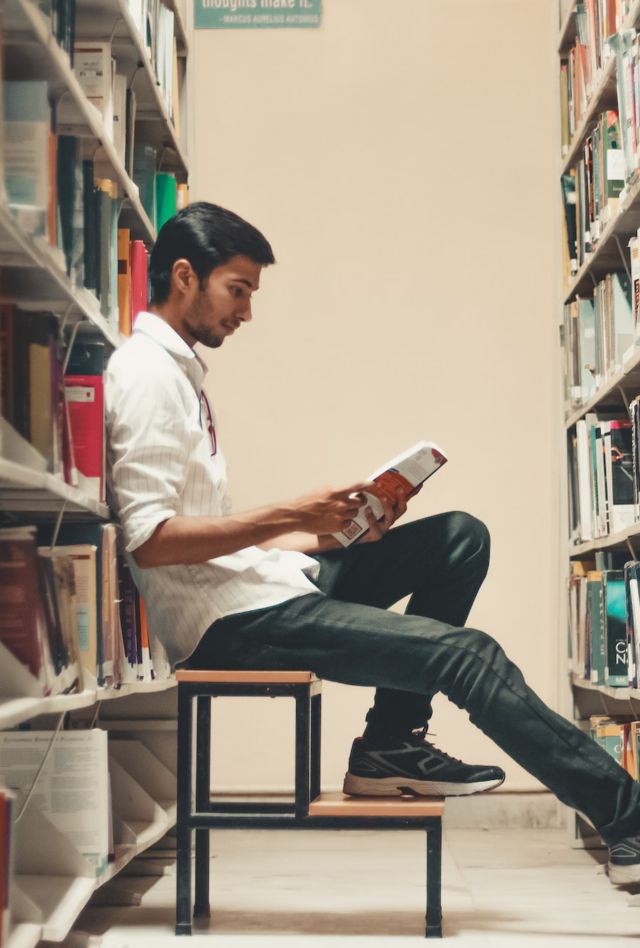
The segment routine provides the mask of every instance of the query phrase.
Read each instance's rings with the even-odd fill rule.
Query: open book
[[[370,475],[368,479],[375,482],[394,502],[399,491],[403,492],[406,500],[412,496],[420,485],[446,463],[447,458],[439,447],[434,443],[421,441],[389,461]],[[343,531],[333,534],[344,547],[349,546],[370,528],[365,512],[366,504],[363,504],[358,514]],[[376,518],[380,519],[384,512],[381,502],[375,495],[366,493],[367,503],[371,507]]]

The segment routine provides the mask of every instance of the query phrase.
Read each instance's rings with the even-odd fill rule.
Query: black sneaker
[[[424,739],[425,732],[421,730],[395,744],[377,748],[368,743],[364,738],[356,738],[353,743],[343,787],[344,792],[351,795],[382,796],[409,794],[429,796],[452,796],[467,795],[492,789],[503,783],[506,775],[501,768],[493,766],[470,765],[451,757]]]
[[[634,883],[640,883],[640,836],[628,837],[609,847],[608,874],[611,882],[616,885],[626,885]]]

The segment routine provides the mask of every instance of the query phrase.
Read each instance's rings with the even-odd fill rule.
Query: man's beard
[[[196,341],[208,348],[219,348],[224,343],[224,336],[220,336],[208,330],[199,330],[196,332],[192,332]]]

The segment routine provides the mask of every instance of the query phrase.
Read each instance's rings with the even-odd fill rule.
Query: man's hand
[[[366,500],[363,492],[370,491],[376,486],[368,482],[360,482],[345,488],[320,490],[291,502],[288,506],[297,521],[298,529],[304,532],[317,535],[332,534],[342,531],[356,515]]]
[[[406,511],[407,507],[406,496],[402,490],[397,490],[393,496],[383,490],[374,482],[367,487],[367,492],[375,494],[382,504],[384,509],[383,518],[377,519],[371,507],[367,505],[365,512],[369,526],[367,532],[355,542],[358,543],[366,543],[379,541],[391,527]]]

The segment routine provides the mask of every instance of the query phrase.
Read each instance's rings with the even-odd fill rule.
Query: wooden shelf
[[[10,931],[7,943],[7,948],[35,948],[42,937],[42,926],[32,923],[17,923]]]
[[[107,505],[90,497],[52,474],[40,472],[0,457],[0,511],[44,513],[55,513],[66,503],[65,515],[83,516],[105,520],[111,519]]]
[[[60,129],[83,137],[90,136],[99,143],[100,149],[95,158],[96,163],[106,166],[110,177],[118,183],[124,200],[120,216],[121,226],[130,228],[133,239],[140,239],[151,245],[155,239],[155,230],[140,200],[138,189],[126,172],[123,164],[106,132],[100,114],[86,98],[71,67],[67,53],[59,47],[51,32],[49,24],[33,0],[6,0],[4,13],[5,73],[8,77],[17,79],[24,78],[47,80],[52,99],[59,100],[64,96],[65,111],[68,107],[72,120]]]
[[[576,4],[574,3],[565,18],[563,23],[560,28],[557,49],[560,54],[567,52],[573,44],[577,35],[576,26]]]
[[[631,359],[599,389],[593,395],[589,400],[565,418],[565,428],[570,429],[589,412],[598,409],[622,407],[622,401],[618,390],[622,387],[630,401],[635,394],[640,394],[640,348],[638,348]]]
[[[3,300],[14,301],[27,308],[31,305],[54,312],[65,313],[73,320],[84,320],[100,332],[107,342],[116,349],[121,343],[123,336],[109,324],[100,311],[99,303],[94,294],[85,288],[74,286],[65,270],[58,250],[50,246],[44,238],[32,237],[21,228],[19,221],[14,218],[5,200],[0,197],[0,266],[3,272]]]
[[[116,856],[113,862],[109,863],[106,872],[97,880],[96,889],[112,879],[129,863],[141,853],[155,844],[175,825],[176,817],[176,803],[165,805],[165,818],[160,818],[147,826],[144,833],[144,845],[122,845],[116,846]]]
[[[587,680],[579,678],[576,674],[571,674],[570,679],[572,686],[582,690],[594,692],[615,700],[624,701],[635,700],[640,701],[640,689],[635,689],[627,687],[613,687],[595,684]]]
[[[632,541],[636,539],[640,542],[640,521],[625,530],[617,533],[578,544],[569,546],[569,555],[571,558],[584,556],[600,550],[612,550],[618,547],[623,548],[627,547],[627,540]]]
[[[0,697],[0,729],[9,729],[41,715],[58,714],[83,708],[89,708],[100,702],[107,700],[112,701],[135,694],[149,694],[169,690],[177,685],[174,678],[145,682],[129,683],[117,689],[87,689],[79,693],[57,695],[37,698],[27,697]]]
[[[617,210],[603,229],[595,248],[582,265],[564,296],[566,304],[579,295],[592,295],[594,287],[593,280],[600,281],[607,273],[624,268],[620,248],[628,255],[627,245],[629,238],[635,235],[640,225],[640,175],[636,175],[635,180],[623,196]]]
[[[41,911],[43,919],[41,924],[18,924],[10,931],[7,948],[32,948],[42,939],[59,942],[64,940],[79,914],[87,904],[94,892],[117,875],[128,863],[157,842],[175,825],[176,813],[176,803],[164,804],[163,814],[151,823],[140,825],[141,842],[137,845],[122,845],[116,847],[116,858],[98,878],[84,876],[76,877],[47,875],[16,875],[15,883]]]

